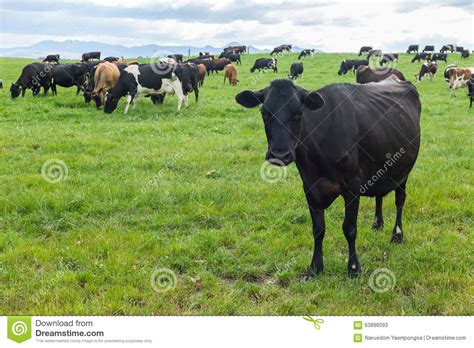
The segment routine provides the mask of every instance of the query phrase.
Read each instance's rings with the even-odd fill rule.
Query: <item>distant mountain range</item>
[[[48,40],[42,41],[30,46],[24,47],[4,48],[0,48],[0,57],[7,57],[32,58],[36,59],[44,57],[49,54],[60,54],[62,59],[80,59],[83,52],[100,51],[102,57],[113,56],[128,58],[160,56],[165,56],[169,54],[198,55],[199,52],[209,52],[213,54],[219,54],[225,46],[243,45],[237,42],[232,42],[222,47],[207,46],[203,47],[158,45],[154,44],[130,47],[91,41],[82,41],[74,40],[58,41]],[[264,53],[271,51],[267,49],[258,49],[250,44],[250,53]],[[302,51],[300,47],[293,47],[294,52]]]

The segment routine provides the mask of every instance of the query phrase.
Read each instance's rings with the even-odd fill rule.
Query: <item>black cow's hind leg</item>
[[[325,233],[325,225],[324,210],[312,207],[310,202],[310,198],[308,198],[308,203],[312,220],[313,225],[314,247],[313,255],[311,263],[306,275],[306,279],[310,279],[314,275],[320,274],[323,270],[323,257],[322,246]]]
[[[372,229],[377,230],[383,229],[384,223],[382,211],[383,200],[383,196],[376,196],[376,204],[374,222],[372,226]]]
[[[351,193],[347,193],[349,194],[344,196],[345,204],[345,218],[343,224],[343,231],[345,236],[348,243],[349,252],[348,265],[348,275],[351,277],[358,277],[360,274],[360,267],[358,259],[356,252],[355,244],[357,233],[357,221],[359,206],[359,196],[355,196]]]
[[[392,232],[392,237],[391,242],[396,243],[403,243],[402,217],[402,213],[406,195],[405,189],[406,185],[406,180],[396,188],[395,193],[395,201],[397,213],[396,214],[396,220],[394,228]]]

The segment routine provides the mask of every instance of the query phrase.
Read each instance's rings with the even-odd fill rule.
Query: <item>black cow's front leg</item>
[[[357,232],[357,221],[359,205],[359,197],[350,193],[344,197],[345,203],[345,217],[343,225],[343,231],[345,236],[348,243],[349,252],[348,265],[348,275],[351,277],[356,277],[360,275],[360,267],[358,259],[356,252],[355,244]]]
[[[394,243],[403,243],[402,217],[402,213],[404,204],[406,197],[405,186],[406,188],[406,180],[395,190],[395,200],[396,208],[397,212],[395,225],[392,233],[392,237],[391,242]]]
[[[325,233],[325,227],[324,210],[311,206],[310,200],[308,197],[308,203],[312,220],[313,225],[314,247],[313,255],[311,263],[306,276],[306,280],[310,278],[314,275],[320,274],[323,270],[323,257],[322,246]]]
[[[372,229],[377,230],[383,229],[384,223],[382,211],[383,200],[383,196],[376,196],[376,204],[374,222],[372,228]]]

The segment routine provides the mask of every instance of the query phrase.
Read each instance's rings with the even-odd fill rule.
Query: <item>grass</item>
[[[9,85],[18,78],[23,66],[32,61],[24,59],[0,59],[0,75],[5,86],[0,92],[0,210],[0,314],[69,315],[456,315],[474,315],[473,293],[473,176],[472,115],[465,90],[458,90],[458,98],[451,98],[442,74],[445,64],[441,61],[438,77],[417,84],[422,100],[422,142],[419,158],[408,182],[404,219],[405,244],[396,246],[389,243],[395,216],[393,192],[385,200],[385,229],[379,233],[371,230],[375,201],[367,198],[361,200],[357,246],[362,269],[361,278],[354,280],[346,277],[347,245],[342,232],[343,205],[340,197],[326,213],[325,274],[309,282],[302,282],[302,275],[309,264],[313,245],[311,222],[298,173],[293,164],[288,169],[288,176],[274,185],[265,181],[259,176],[266,149],[266,141],[259,110],[247,110],[235,104],[234,97],[239,90],[263,88],[275,77],[287,77],[290,62],[296,61],[297,53],[279,57],[279,73],[250,74],[249,70],[257,55],[245,55],[239,73],[239,87],[222,86],[223,73],[206,78],[198,105],[191,96],[189,109],[176,114],[176,98],[169,96],[159,108],[145,98],[127,115],[123,115],[124,99],[113,114],[108,115],[87,104],[73,89],[58,88],[58,96],[32,97],[29,90],[24,98],[9,99]],[[319,54],[304,61],[305,74],[297,83],[308,89],[316,89],[330,83],[355,81],[351,74],[341,77],[336,74],[341,60],[356,56],[351,54]],[[67,178],[54,185],[41,177],[41,166],[49,159],[61,159],[69,169]],[[370,274],[381,267],[393,271],[396,281],[394,288],[383,293],[374,292],[369,285]],[[150,283],[151,274],[159,268],[168,268],[176,274],[176,286],[167,292],[155,292]],[[412,81],[420,63],[410,63],[411,56],[402,54],[397,67]],[[459,55],[451,54],[448,62],[472,67],[474,59],[459,62]]]

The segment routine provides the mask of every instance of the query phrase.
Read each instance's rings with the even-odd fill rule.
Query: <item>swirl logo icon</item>
[[[159,293],[166,292],[175,288],[177,284],[177,278],[175,273],[171,270],[167,268],[161,268],[155,270],[152,274],[150,278],[150,283],[154,291]]]
[[[379,268],[374,271],[370,276],[369,281],[369,286],[374,292],[379,293],[383,293],[388,291],[394,288],[396,283],[396,278],[394,273],[390,270],[386,268]]]
[[[31,317],[27,316],[14,316],[8,317],[7,324],[7,336],[9,339],[18,343],[21,343],[31,338]]]
[[[68,176],[68,168],[64,161],[57,159],[51,159],[44,162],[41,168],[41,175],[44,180],[50,183],[58,183],[63,180],[65,180]]]
[[[263,181],[268,183],[273,184],[285,179],[288,175],[287,168],[282,161],[277,159],[273,159],[270,161],[265,161],[260,168],[260,175]]]

